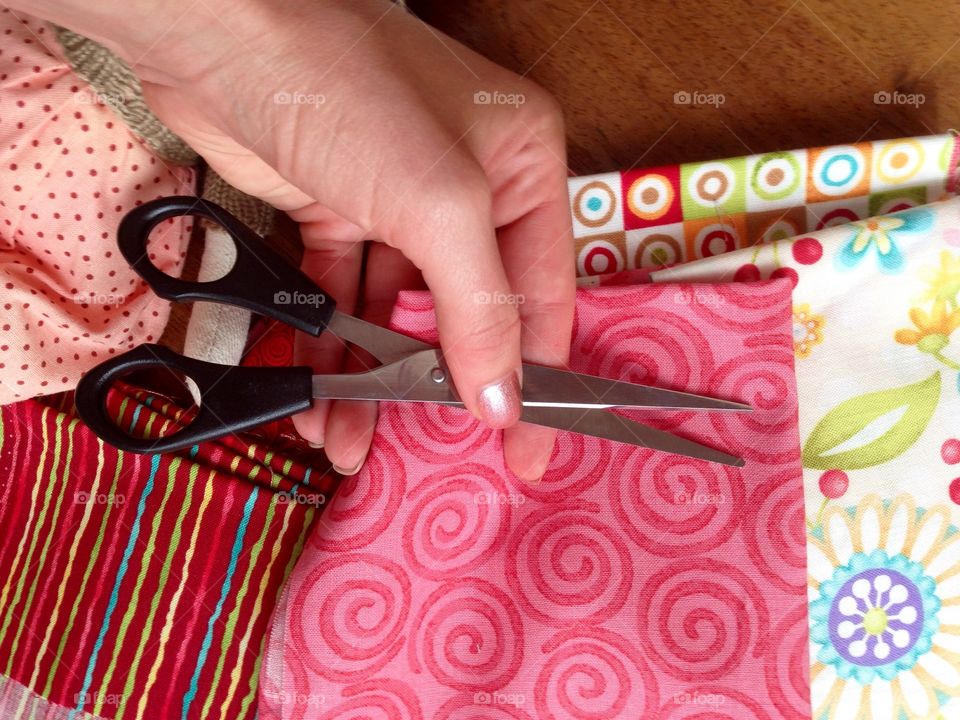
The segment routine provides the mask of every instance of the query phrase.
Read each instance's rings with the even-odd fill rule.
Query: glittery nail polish
[[[508,377],[487,386],[478,393],[478,402],[483,421],[492,428],[498,429],[510,426],[519,419],[521,412],[521,391],[519,379],[516,373],[511,373]]]

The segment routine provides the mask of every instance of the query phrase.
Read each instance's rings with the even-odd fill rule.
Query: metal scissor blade
[[[571,408],[576,410],[613,408],[718,410],[725,411],[751,411],[751,406],[687,393],[618,381],[536,365],[524,365],[523,407]],[[417,402],[459,403],[459,398],[446,370],[440,350],[426,346],[426,350],[406,355],[401,359],[362,373],[313,376],[314,398],[321,399],[387,400]],[[419,342],[372,325],[371,327],[414,343]]]
[[[341,375],[313,375],[313,396],[318,399],[376,400],[406,402],[434,402],[463,407],[452,386],[443,376],[435,376],[433,371],[441,369],[439,350],[433,349],[429,352],[417,353],[401,360],[366,372]],[[742,459],[613,414],[602,409],[551,405],[530,405],[525,402],[521,417],[524,421],[558,429],[678,454],[690,457],[739,467],[743,465]]]
[[[368,322],[350,315],[335,311],[327,326],[328,330],[341,339],[363,348],[382,363],[387,364],[399,361],[417,352],[436,349],[431,345],[380,326]]]
[[[520,420],[540,425],[634,445],[735,467],[744,467],[743,459],[678,436],[647,426],[603,410],[586,410],[574,408],[524,406]]]
[[[613,407],[729,411],[750,412],[752,407],[745,404],[701,396],[689,393],[620,381],[538,365],[523,364],[523,405],[580,408],[608,408]],[[413,401],[440,401],[439,394],[447,398],[447,393],[430,381],[415,390],[412,383],[419,379],[426,379],[426,373],[434,366],[442,366],[442,352],[428,344],[346,314],[335,312],[327,328],[343,340],[364,348],[385,365],[402,362],[408,377],[401,385],[394,386],[394,397],[378,397],[369,399],[405,399]],[[424,391],[426,396],[412,397]],[[382,381],[371,378],[377,384]]]
[[[523,402],[525,406],[540,406],[582,408],[609,408],[613,407],[729,411],[750,412],[752,407],[745,404],[701,396],[689,393],[620,381],[538,365],[523,364]],[[441,351],[423,342],[343,313],[334,312],[327,329],[343,340],[364,348],[385,365],[393,363],[404,366],[405,382],[393,387],[401,397],[369,399],[405,399],[413,401],[439,401],[438,394],[447,395],[431,382],[423,383],[421,388],[415,388],[416,380],[425,380],[427,372],[434,366],[443,367]],[[427,395],[416,397],[422,391]],[[448,399],[456,399],[455,393]],[[386,376],[395,372],[388,370]]]
[[[621,381],[611,380],[595,376],[542,366],[524,364],[523,369],[523,394],[525,406],[540,406],[582,408],[600,408],[621,407],[625,408],[684,409],[750,412],[753,408],[749,405],[677,391]]]

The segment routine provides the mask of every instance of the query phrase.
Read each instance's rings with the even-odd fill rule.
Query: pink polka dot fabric
[[[120,218],[135,205],[156,197],[194,192],[195,171],[165,165],[112,113],[59,55],[49,26],[29,18],[18,19],[6,8],[0,14],[0,294],[0,404],[73,388],[84,370],[112,354],[160,336],[168,316],[168,304],[151,293],[118,253],[115,234]],[[179,219],[163,224],[151,239],[151,252],[156,266],[176,275],[190,235],[189,221]]]
[[[260,718],[272,720],[375,718],[478,720],[579,719],[760,720],[809,718],[804,521],[791,330],[791,283],[782,280],[751,284],[610,287],[579,291],[571,366],[574,370],[749,402],[754,413],[631,412],[630,416],[746,457],[746,467],[736,469],[563,432],[543,482],[531,487],[514,478],[502,463],[501,435],[479,425],[464,411],[443,406],[382,403],[374,446],[361,474],[345,480],[323,513],[294,569],[273,620],[261,677]],[[436,343],[432,300],[425,294],[403,294],[392,318],[395,329]]]

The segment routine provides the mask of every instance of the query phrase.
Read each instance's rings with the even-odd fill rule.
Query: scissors
[[[76,405],[81,419],[103,440],[123,450],[140,453],[156,453],[187,449],[198,443],[240,432],[308,409],[314,401],[331,399],[431,403],[463,407],[439,348],[336,310],[335,300],[298,269],[289,264],[268,246],[266,241],[223,208],[194,196],[173,196],[144,203],[125,215],[117,231],[121,254],[159,297],[178,302],[205,301],[242,307],[318,337],[325,329],[344,341],[366,349],[382,365],[366,372],[314,375],[310,367],[241,367],[220,365],[185,357],[161,345],[145,344],[94,367],[83,376],[76,391]],[[750,405],[531,364],[524,364],[521,421],[737,467],[744,465],[743,459],[606,411],[611,408],[670,409],[735,412],[751,411]],[[197,392],[199,412],[180,432],[160,438],[135,437],[118,427],[107,410],[106,399],[113,382],[133,372],[150,368],[166,368],[191,379]],[[164,274],[151,262],[146,244],[153,228],[165,219],[187,215],[199,216],[220,224],[232,236],[237,254],[233,267],[221,278],[206,282],[187,281]]]

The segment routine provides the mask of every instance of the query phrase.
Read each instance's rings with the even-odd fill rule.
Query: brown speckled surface
[[[960,104],[956,71],[960,57],[960,14],[952,3],[868,1],[782,0],[768,3],[745,0],[704,0],[692,4],[654,0],[459,0],[414,0],[410,4],[419,16],[494,60],[541,83],[559,99],[566,113],[571,170],[577,174],[801,147],[943,132],[959,124]],[[672,98],[677,90],[723,93],[726,101],[720,108],[675,105]],[[874,93],[895,90],[926,95],[919,107],[875,105]]]

